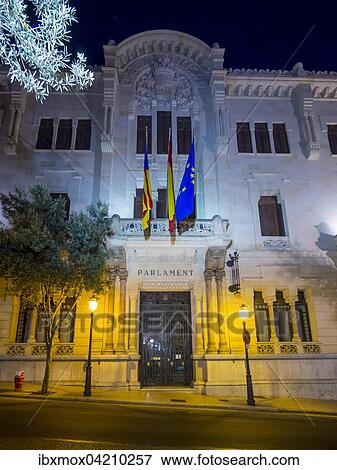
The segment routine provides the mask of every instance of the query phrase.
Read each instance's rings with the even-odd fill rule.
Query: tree
[[[97,294],[105,290],[107,279],[107,261],[108,255],[107,242],[112,233],[112,222],[108,215],[108,206],[101,202],[90,205],[85,212],[74,213],[67,219],[64,198],[53,199],[45,186],[37,185],[27,191],[16,189],[12,194],[0,194],[3,215],[7,221],[7,225],[1,224],[0,229],[0,277],[6,277],[10,283],[12,291],[18,293],[32,306],[40,310],[45,327],[46,363],[41,393],[47,394],[53,351],[53,340],[63,321],[72,314],[81,295],[86,291],[92,291]]]
[[[30,92],[34,92],[37,99],[43,101],[49,94],[51,88],[60,91],[69,90],[72,86],[77,86],[81,89],[92,84],[94,77],[93,72],[89,71],[85,65],[86,59],[83,54],[78,53],[76,61],[70,63],[70,56],[65,45],[70,39],[68,28],[76,20],[75,15],[76,9],[69,7],[69,0],[2,0],[0,6],[0,58],[4,64],[9,66],[9,77],[12,82],[16,80]],[[33,27],[26,10],[28,5],[33,7],[37,20]]]

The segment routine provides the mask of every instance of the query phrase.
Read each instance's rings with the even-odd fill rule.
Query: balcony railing
[[[32,344],[24,343],[13,343],[8,346],[7,351],[7,356],[44,356],[46,353],[46,345],[43,343],[36,343]],[[74,343],[59,343],[54,345],[54,354],[60,356],[66,356],[73,355],[74,351]]]
[[[185,221],[179,224],[177,231],[181,237],[215,237],[227,239],[229,236],[229,223],[227,219],[223,219],[216,215],[213,219],[199,219],[191,221]],[[121,219],[117,214],[113,218],[113,228],[114,236],[118,238],[143,237],[143,228],[141,219]],[[151,222],[151,236],[160,237],[170,236],[169,227],[169,223],[168,219],[153,219]]]

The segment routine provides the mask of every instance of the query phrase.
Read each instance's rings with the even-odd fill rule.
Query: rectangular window
[[[69,297],[64,303],[61,308],[60,313],[59,339],[60,343],[72,343],[74,340],[75,319],[76,315],[76,305],[70,313],[69,311],[72,307],[74,303],[74,299]]]
[[[327,125],[328,131],[328,138],[331,154],[336,155],[337,155],[337,124],[332,124],[334,125]]]
[[[156,209],[157,214],[156,215],[157,218],[168,218],[167,201],[167,189],[158,189],[158,199]]]
[[[271,148],[270,144],[269,133],[267,123],[255,123],[255,129],[256,149],[257,153],[271,153]]]
[[[134,218],[137,219],[141,219],[142,217],[142,201],[143,189],[136,189],[136,195],[134,199]]]
[[[32,308],[30,304],[26,302],[22,297],[20,300],[20,305],[18,321],[17,327],[16,338],[16,343],[23,343],[27,342],[29,335],[30,324],[31,320]]]
[[[192,139],[192,134],[191,117],[177,117],[177,138],[178,154],[188,154],[190,150]]]
[[[281,123],[274,123],[273,126],[273,137],[274,141],[275,153],[282,154],[288,154],[290,153],[286,129],[285,124]]]
[[[258,291],[254,291],[254,310],[256,330],[256,336],[258,342],[270,342],[269,318],[269,313],[268,304],[264,303],[263,297],[262,296],[262,292]]]
[[[76,150],[90,150],[91,140],[91,120],[89,119],[80,119],[82,120],[78,120],[76,136],[75,147]]]
[[[237,125],[237,138],[238,152],[241,153],[253,153],[251,134],[250,127],[249,123],[245,122],[238,122]]]
[[[67,150],[71,149],[72,133],[72,120],[70,119],[60,119],[58,127],[57,137],[56,144],[56,149],[61,150]]]
[[[260,222],[261,232],[261,236],[284,236],[285,234],[283,218],[282,207],[278,201],[276,196],[261,196],[258,205]]]
[[[290,310],[289,305],[285,302],[282,291],[276,291],[276,302],[273,303],[274,316],[275,320],[275,326],[276,334],[280,342],[290,342],[292,339],[292,334],[290,322]]]
[[[298,292],[298,300],[295,304],[297,315],[297,323],[299,335],[303,342],[311,342],[312,338],[309,313],[305,297],[304,291],[300,290]]]
[[[62,198],[64,201],[65,217],[67,221],[69,219],[70,209],[70,199],[67,193],[50,193],[50,196],[54,199]]]
[[[137,116],[137,143],[136,154],[144,154],[145,149],[146,133],[146,127],[148,134],[148,153],[151,154],[152,152],[152,116]]]
[[[159,111],[157,114],[157,154],[167,154],[168,150],[169,128],[173,126],[171,126],[171,112],[167,111]]]
[[[46,329],[49,325],[49,322],[48,315],[44,313],[43,307],[41,304],[37,312],[37,316],[36,337],[36,342],[39,343],[44,343],[46,340]]]
[[[53,119],[41,119],[38,134],[36,146],[36,149],[51,149],[52,147],[53,133]]]

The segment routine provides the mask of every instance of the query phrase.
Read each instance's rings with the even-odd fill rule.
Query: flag
[[[171,233],[175,231],[175,204],[174,183],[173,174],[172,151],[172,141],[171,128],[170,130],[169,136],[168,151],[167,176],[167,194],[168,208],[169,226],[169,230]]]
[[[195,184],[195,156],[194,139],[193,139],[187,163],[186,162],[185,171],[181,183],[176,203],[176,219],[178,223],[190,215],[194,213],[194,206]]]
[[[149,222],[151,214],[151,211],[153,207],[152,194],[149,165],[148,161],[147,148],[147,143],[145,144],[144,161],[144,182],[143,186],[142,205],[142,222],[144,231],[149,228]]]

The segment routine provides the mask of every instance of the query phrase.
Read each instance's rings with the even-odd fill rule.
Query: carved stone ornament
[[[257,353],[260,354],[274,354],[275,350],[274,351],[274,346],[271,344],[258,344],[257,347]]]
[[[285,354],[294,354],[298,353],[298,349],[296,345],[294,344],[281,344],[280,347],[280,353]]]
[[[177,105],[177,110],[187,110],[193,104],[194,98],[193,88],[191,82],[184,74],[175,71],[172,66],[171,59],[162,57],[155,60],[148,71],[141,75],[136,84],[136,101],[138,108],[142,111],[150,111],[152,105],[152,101],[156,100],[157,104],[163,106],[169,106],[174,99]]]
[[[74,352],[74,345],[72,344],[58,344],[60,345],[56,345],[55,354],[58,355],[66,355],[64,356],[72,355]]]
[[[10,345],[7,350],[7,355],[10,356],[23,356],[25,355],[26,345],[20,344],[16,344],[14,345]]]
[[[306,353],[320,353],[321,351],[320,345],[318,344],[310,343],[306,343],[308,344],[303,344],[303,352]]]

